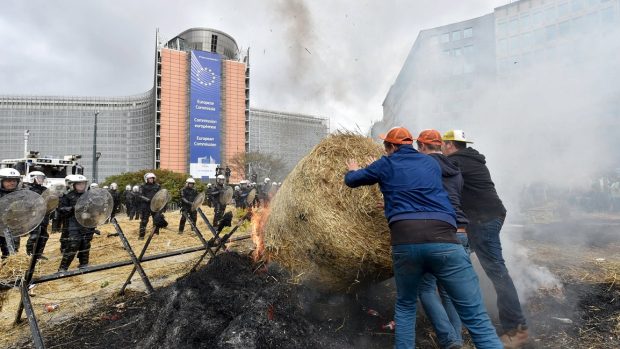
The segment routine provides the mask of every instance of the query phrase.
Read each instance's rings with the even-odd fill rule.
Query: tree
[[[180,201],[180,192],[184,186],[185,182],[190,175],[178,173],[168,170],[156,169],[158,170],[142,170],[134,172],[128,172],[113,176],[109,176],[101,185],[109,185],[113,182],[117,183],[120,192],[124,192],[126,185],[131,185],[131,186],[144,184],[144,175],[149,172],[154,173],[157,177],[157,181],[161,186],[169,191],[172,197],[171,201],[176,202]],[[195,179],[196,181],[195,187],[198,192],[205,190],[206,185],[199,180],[201,179]]]
[[[238,173],[246,173],[245,177],[249,179],[252,173],[256,173],[259,180],[266,177],[270,177],[281,181],[286,175],[286,163],[278,157],[271,154],[266,154],[258,152],[251,152],[247,153],[240,153],[234,156],[230,161],[230,166],[232,170]]]

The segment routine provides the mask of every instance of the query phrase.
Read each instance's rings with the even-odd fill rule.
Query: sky
[[[438,0],[331,1],[325,0],[205,0],[154,1],[11,0],[3,2],[0,14],[0,40],[4,43],[0,60],[0,94],[100,96],[119,96],[139,94],[150,89],[153,84],[155,32],[158,27],[163,40],[167,40],[192,27],[214,28],[230,34],[244,51],[250,49],[252,107],[330,117],[331,130],[344,129],[366,133],[372,122],[382,118],[382,103],[391,85],[395,80],[420,30],[439,26],[491,13],[495,7],[507,4],[509,0],[470,0],[466,1]]]

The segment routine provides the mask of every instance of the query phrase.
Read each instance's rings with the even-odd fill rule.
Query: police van
[[[43,172],[47,177],[44,185],[49,188],[53,188],[59,190],[64,190],[65,184],[64,180],[67,175],[78,174],[83,174],[83,167],[76,161],[81,158],[81,155],[67,155],[62,158],[48,157],[39,157],[39,152],[31,150],[25,158],[7,159],[0,161],[0,168],[13,168],[20,172],[23,182],[27,182],[29,172],[38,171]]]

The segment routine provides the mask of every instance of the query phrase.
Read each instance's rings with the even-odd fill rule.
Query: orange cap
[[[403,127],[395,127],[390,129],[387,134],[382,134],[378,137],[387,142],[395,144],[413,144],[413,137],[407,129]]]
[[[429,129],[427,130],[423,130],[419,135],[417,139],[417,141],[424,144],[435,145],[442,145],[442,137],[439,131],[433,129]]]

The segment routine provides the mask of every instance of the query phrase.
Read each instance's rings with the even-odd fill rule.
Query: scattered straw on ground
[[[317,281],[318,285],[331,289],[347,290],[361,280],[387,278],[391,272],[390,246],[388,228],[383,212],[377,205],[382,199],[378,186],[350,189],[344,183],[344,176],[347,172],[346,159],[356,159],[362,166],[368,163],[370,158],[379,158],[383,153],[381,147],[369,138],[347,133],[339,133],[327,137],[302,159],[288,176],[271,203],[271,212],[265,228],[265,241],[267,252],[270,257],[292,271],[293,275],[300,278]]]

